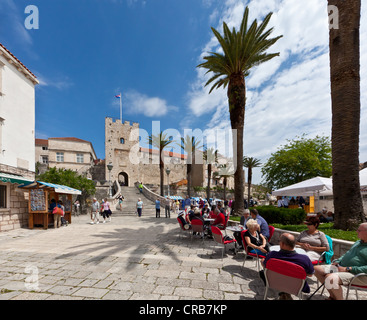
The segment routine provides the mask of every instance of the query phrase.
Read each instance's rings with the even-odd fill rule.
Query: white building
[[[17,190],[18,185],[25,181],[33,181],[35,174],[35,147],[34,143],[35,139],[35,86],[39,83],[35,75],[28,69],[7,49],[0,42],[0,231],[13,229],[27,224],[28,215],[27,211],[28,205],[23,191]]]

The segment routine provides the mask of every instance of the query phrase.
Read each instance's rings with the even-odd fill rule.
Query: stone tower
[[[133,186],[136,181],[138,181],[139,175],[139,164],[134,159],[134,154],[139,154],[139,123],[131,123],[127,120],[122,124],[120,119],[115,119],[107,117],[105,119],[105,155],[106,159],[105,163],[106,169],[106,180],[109,181],[109,178],[112,182],[117,180],[127,186]],[[110,162],[113,166],[111,172],[107,169]]]

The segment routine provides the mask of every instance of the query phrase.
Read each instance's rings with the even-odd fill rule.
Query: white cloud
[[[140,93],[136,91],[131,90],[123,93],[123,108],[127,113],[132,114],[142,114],[148,117],[158,117],[166,115],[169,112],[175,112],[179,109],[175,106],[171,106],[165,100],[158,97],[148,97],[147,95]]]
[[[69,87],[74,85],[72,81],[67,76],[55,77],[52,79],[41,74],[37,72],[35,72],[39,81],[39,85],[35,88],[42,87],[53,87],[62,90],[69,88]]]
[[[258,158],[265,163],[269,156],[289,140],[306,133],[310,138],[318,135],[331,136],[331,107],[329,57],[329,38],[327,5],[326,1],[310,0],[306,1],[290,0],[266,0],[260,1],[250,0],[245,3],[239,0],[227,0],[216,29],[222,33],[222,24],[224,20],[229,26],[239,28],[245,4],[249,4],[251,22],[256,18],[259,22],[267,12],[274,12],[268,27],[274,27],[273,37],[282,34],[282,38],[271,48],[270,52],[280,52],[280,56],[254,69],[246,80],[247,88],[247,97],[244,140],[244,154]],[[207,128],[219,127],[224,128],[229,125],[226,90],[215,90],[210,96],[204,85],[210,75],[205,75],[206,70],[197,70],[197,78],[188,94],[189,100],[188,107],[196,116],[209,117]],[[367,52],[367,10],[362,4],[361,31],[361,106],[360,162],[367,161]],[[204,45],[198,64],[209,51],[218,51],[218,43],[213,36],[210,41]],[[254,170],[254,183],[261,183],[261,173],[259,168]],[[222,143],[221,148],[227,147]]]

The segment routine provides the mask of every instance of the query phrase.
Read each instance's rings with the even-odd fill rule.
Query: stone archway
[[[129,178],[127,173],[125,172],[120,172],[118,175],[118,181],[121,187],[122,186],[129,186]]]

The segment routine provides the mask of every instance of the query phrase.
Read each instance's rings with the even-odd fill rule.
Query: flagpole
[[[122,124],[122,95],[120,91],[120,118]]]

